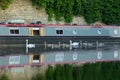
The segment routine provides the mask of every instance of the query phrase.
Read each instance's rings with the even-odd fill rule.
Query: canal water
[[[50,64],[63,63],[80,62],[87,62],[104,61],[116,61],[120,60],[120,43],[118,42],[89,42],[91,43],[83,42],[85,43],[79,42],[79,44],[77,45],[72,45],[73,43],[77,44],[77,42],[72,42],[68,44],[57,42],[59,43],[49,43],[45,42],[40,44],[28,43],[26,39],[26,43],[24,44],[0,44],[0,66],[5,67],[5,66],[14,65],[22,65],[38,63],[39,64]]]

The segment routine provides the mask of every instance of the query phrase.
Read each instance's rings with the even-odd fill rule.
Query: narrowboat
[[[0,44],[24,44],[26,40],[26,38],[29,42],[30,43],[38,44],[42,44],[46,42],[49,43],[59,43],[57,42],[64,43],[69,43],[70,41],[74,42],[78,42],[83,41],[81,42],[88,41],[88,42],[95,41],[111,41],[111,42],[115,41],[119,41],[120,37],[120,27],[118,26],[111,26],[93,25],[86,26],[80,25],[67,25],[47,24],[35,23],[26,24],[24,21],[18,20],[13,20],[15,21],[10,21],[6,23],[8,24],[0,24]]]

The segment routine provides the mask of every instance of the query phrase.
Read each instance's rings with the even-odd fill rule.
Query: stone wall
[[[11,80],[31,80],[32,76],[34,76],[39,73],[39,74],[43,75],[41,74],[44,74],[48,66],[44,65],[45,66],[37,67],[32,67],[28,66],[22,67],[17,67],[4,69],[1,70],[0,68],[0,77],[2,74],[6,74],[9,78]]]
[[[38,10],[35,6],[32,6],[32,4],[30,0],[14,0],[14,1],[9,7],[7,10],[1,10],[0,8],[0,21],[12,20],[21,19],[25,20],[27,23],[39,20],[40,21],[46,24],[46,23],[50,23],[55,24],[57,23],[53,18],[53,21],[48,22],[47,15],[44,8],[43,10],[42,8]],[[74,24],[78,24],[85,25],[86,23],[83,18],[84,17],[74,17],[73,20],[72,24],[73,23]],[[62,21],[60,22],[58,23],[65,23]]]

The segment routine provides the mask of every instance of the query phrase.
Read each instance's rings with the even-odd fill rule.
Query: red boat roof
[[[83,27],[96,28],[109,27],[120,27],[120,26],[116,26],[106,25],[81,25],[71,24],[73,25],[67,24],[0,24],[0,27]]]

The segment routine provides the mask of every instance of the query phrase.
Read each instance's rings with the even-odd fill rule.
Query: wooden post
[[[98,49],[99,44],[97,40],[96,42],[96,48],[98,51]]]
[[[72,47],[72,40],[68,41],[70,42],[69,48],[71,51]]]
[[[58,42],[59,46],[59,50],[60,48],[61,44],[62,43]]]
[[[47,45],[45,40],[44,45],[45,46],[44,48],[46,51],[46,47]]]
[[[80,41],[80,48],[82,48],[82,41]]]
[[[87,41],[85,41],[85,49],[87,49],[88,43],[87,45]]]
[[[26,53],[28,53],[28,39],[26,39]]]

